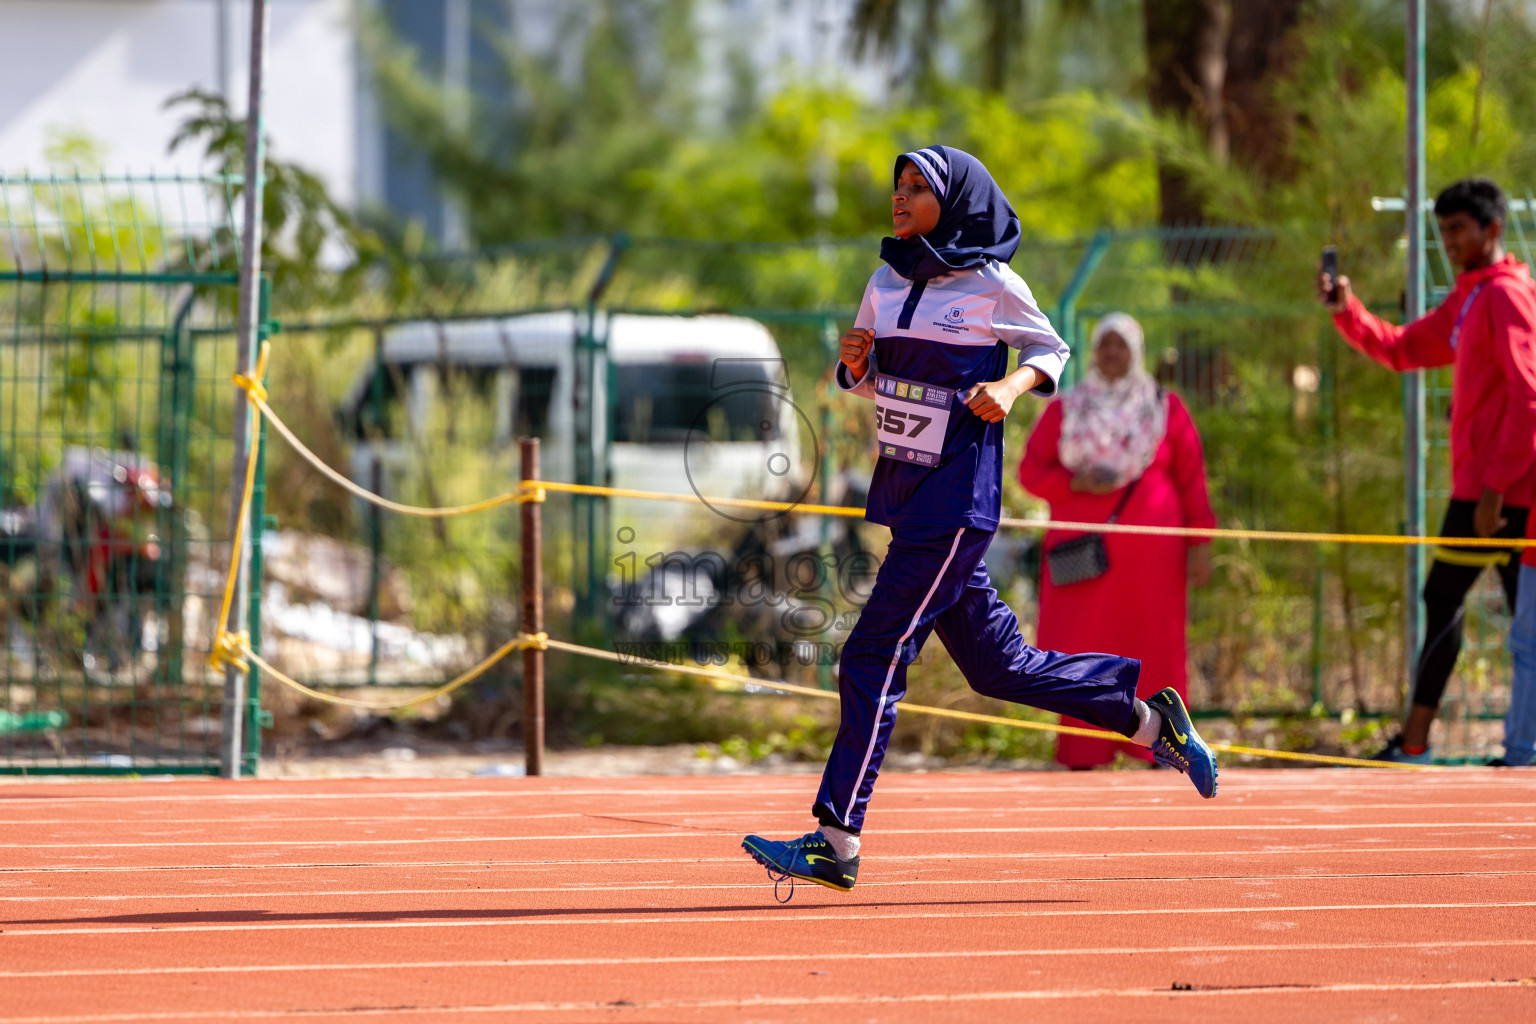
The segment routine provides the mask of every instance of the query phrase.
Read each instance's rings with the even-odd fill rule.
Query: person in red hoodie
[[[1474,178],[1453,183],[1438,195],[1434,208],[1446,256],[1458,270],[1455,287],[1438,308],[1411,324],[1397,327],[1371,314],[1353,294],[1348,277],[1318,273],[1318,297],[1331,310],[1337,331],[1355,348],[1385,366],[1398,371],[1453,365],[1451,410],[1452,494],[1439,536],[1524,538],[1536,484],[1536,290],[1527,267],[1506,254],[1501,240],[1508,207],[1503,191],[1488,179]],[[1387,761],[1429,762],[1429,730],[1462,645],[1463,599],[1485,567],[1497,568],[1512,613],[1516,607],[1521,557],[1517,549],[1470,548],[1446,542],[1438,547],[1425,583],[1426,635],[1416,668],[1412,704],[1400,731],[1375,758]]]

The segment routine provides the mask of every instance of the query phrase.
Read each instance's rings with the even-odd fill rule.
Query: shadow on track
[[[651,916],[677,914],[752,912],[781,909],[789,915],[798,910],[821,910],[838,904],[810,904],[785,908],[770,902],[714,906],[673,907],[543,908],[436,910],[321,911],[290,913],[256,910],[203,911],[126,914],[68,918],[22,919],[0,922],[0,929],[24,925],[122,925],[233,924],[303,922],[400,922],[417,921],[522,919],[569,916]],[[1028,906],[1088,903],[1081,899],[946,900],[842,904],[863,907],[929,907]]]

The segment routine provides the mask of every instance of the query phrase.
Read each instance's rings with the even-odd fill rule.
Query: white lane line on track
[[[472,887],[417,889],[300,890],[248,892],[214,891],[169,894],[27,895],[0,895],[0,902],[38,903],[51,902],[91,902],[232,900],[366,896],[417,896],[613,892],[652,892],[658,887],[677,890],[761,889],[761,881],[681,884],[671,879],[655,879],[628,883],[527,887]],[[1228,881],[1236,883],[1277,882],[1313,883],[1325,880],[1398,879],[1417,878],[1498,878],[1536,875],[1536,870],[1490,870],[1486,871],[1425,871],[1272,875],[1097,876],[961,879],[864,880],[858,888],[883,887],[1082,884],[1105,882],[1187,882]],[[732,858],[730,864],[742,864],[741,858]]]
[[[342,793],[221,791],[148,795],[130,791],[119,795],[51,796],[43,786],[14,787],[10,793],[0,785],[0,805],[36,806],[43,802],[50,804],[101,803],[159,803],[233,801],[240,802],[338,800],[423,800],[504,798],[566,800],[579,796],[673,799],[785,796],[806,799],[807,787],[782,788],[762,785],[763,776],[722,777],[723,785],[716,788],[676,789],[661,784],[631,788],[514,788],[520,781],[501,789],[363,790]],[[1386,784],[1346,780],[1331,772],[1308,770],[1299,774],[1327,776],[1301,785],[1293,779],[1278,779],[1278,769],[1261,782],[1255,777],[1252,789],[1242,788],[1249,779],[1241,776],[1230,781],[1222,797],[1269,796],[1290,793],[1321,793],[1343,795],[1377,791],[1398,793],[1462,787],[1470,794],[1486,793],[1489,777],[1497,777],[1499,791],[1536,789],[1536,774],[1488,771],[1480,781],[1473,781],[1456,770],[1439,773],[1415,773],[1413,778]],[[881,777],[882,801],[941,793],[998,795],[1072,792],[1067,786],[1038,784],[952,785],[927,774],[919,784],[897,774]],[[1089,792],[1142,793],[1153,787],[1162,792],[1166,780],[1160,775],[1138,784],[1102,778]],[[1374,770],[1363,769],[1375,778],[1383,778]]]
[[[443,969],[674,965],[778,961],[836,961],[965,959],[980,958],[1169,955],[1220,953],[1279,953],[1389,950],[1422,951],[1536,946],[1536,939],[1480,939],[1472,940],[1360,943],[1322,943],[1141,947],[1123,947],[946,951],[910,951],[857,953],[818,951],[797,953],[773,952],[732,955],[426,961],[337,964],[271,964],[253,965],[0,971],[0,979],[272,973],[346,971],[436,970]]]
[[[670,832],[584,833],[486,836],[439,836],[381,839],[310,840],[213,840],[113,843],[88,842],[88,849],[182,848],[187,847],[276,847],[297,848],[546,841],[696,839],[738,836],[738,831],[710,831],[690,829]],[[1176,825],[1143,824],[1107,826],[1068,825],[1060,826],[977,827],[965,829],[966,834],[1099,834],[1145,832],[1216,832],[1241,831],[1252,833],[1406,829],[1516,829],[1536,827],[1535,822],[1463,822],[1311,823]],[[879,836],[916,835],[955,835],[952,829],[880,829]],[[80,849],[81,841],[61,843],[8,844],[9,850]],[[685,827],[658,823],[658,828],[681,829]]]
[[[1092,813],[1222,813],[1232,811],[1257,811],[1277,814],[1307,812],[1352,813],[1377,810],[1451,810],[1516,809],[1532,811],[1532,800],[1468,804],[1464,802],[1425,803],[1419,802],[1364,804],[1334,802],[1321,804],[1281,805],[1230,803],[1149,803],[1118,805],[1074,805],[1042,806],[1025,803],[1016,806],[880,807],[880,815],[920,814],[1055,813],[1087,814]],[[118,818],[0,819],[0,826],[78,825],[94,827],[99,825],[164,827],[197,824],[225,824],[256,825],[284,823],[343,823],[400,822],[402,815],[357,815],[270,816],[245,816],[218,818],[170,818],[150,817]],[[803,808],[783,809],[762,808],[722,811],[690,811],[676,812],[688,818],[736,818],[757,820],[763,817],[807,817]],[[408,815],[411,822],[455,822],[504,821],[513,814],[508,812],[498,814]],[[592,811],[530,814],[515,814],[519,820],[599,818],[612,815]],[[670,812],[658,811],[651,816],[660,816]]]
[[[1466,903],[1400,903],[1086,910],[1042,910],[979,912],[858,913],[804,914],[788,910],[772,913],[750,912],[712,916],[685,908],[653,908],[633,913],[637,916],[596,918],[581,912],[567,918],[558,911],[507,911],[511,914],[532,913],[540,916],[487,919],[482,916],[436,920],[341,922],[271,922],[231,924],[182,925],[177,924],[89,927],[0,929],[0,941],[16,937],[74,935],[173,934],[184,933],[367,930],[417,928],[576,925],[588,926],[693,924],[792,923],[811,921],[910,920],[986,918],[1101,917],[1142,917],[1184,915],[1232,915],[1375,911],[1486,910],[1534,908],[1536,901],[1487,901]],[[977,906],[1004,902],[979,900]]]
[[[890,995],[858,994],[798,997],[791,996],[693,1000],[625,1001],[621,1004],[596,1002],[548,1002],[459,1006],[449,1005],[369,1007],[363,1006],[266,1010],[176,1011],[142,1013],[0,1018],[0,1024],[104,1024],[217,1018],[221,1020],[309,1017],[395,1016],[410,1014],[507,1014],[542,1012],[604,1013],[606,1017],[618,1011],[725,1009],[881,1004],[886,1005],[974,1002],[1021,1002],[1119,998],[1194,999],[1198,998],[1367,993],[1445,992],[1462,990],[1529,989],[1535,983],[1525,980],[1495,980],[1398,983],[1350,983],[1214,988],[1183,990],[1139,988],[1115,989],[1068,989]]]
[[[664,858],[584,858],[521,860],[484,859],[448,861],[363,861],[162,865],[84,865],[0,868],[0,875],[57,875],[112,873],[298,870],[388,870],[430,868],[475,868],[501,870],[563,866],[678,864],[676,857]],[[993,853],[944,853],[945,860],[1023,860],[1032,861],[1269,856],[1312,857],[1322,855],[1354,854],[1376,856],[1385,853],[1495,853],[1508,854],[1536,852],[1536,846],[1503,845],[1499,846],[1349,847],[1321,844],[1273,848],[1209,851],[1171,850],[1111,852],[1052,852],[1012,851]],[[880,860],[891,863],[929,863],[932,857],[882,854]],[[688,859],[690,864],[741,863],[740,854],[728,857],[697,857]]]
[[[146,815],[141,817],[36,819],[2,819],[0,825],[34,826],[39,825],[73,825],[95,827],[104,825],[160,827],[195,824],[231,824],[254,825],[286,823],[302,823],[315,824],[329,822],[349,823],[400,822],[402,814],[387,815],[314,815],[280,816],[246,815],[222,818],[163,818]],[[584,812],[571,812],[528,814],[509,812],[499,814],[425,815],[409,814],[410,821],[456,822],[503,821],[514,816],[519,820],[534,820],[588,818],[596,815]],[[1381,809],[1406,809],[1424,805],[1385,805]],[[1507,806],[1530,808],[1531,803],[1512,803]],[[1466,804],[1448,804],[1444,807],[1466,808]],[[786,814],[791,812],[765,811],[770,814]]]

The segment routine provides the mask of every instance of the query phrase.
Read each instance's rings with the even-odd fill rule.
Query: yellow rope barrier
[[[306,461],[324,476],[356,497],[390,511],[405,515],[426,518],[446,518],[465,515],[528,499],[520,499],[520,491],[509,492],[464,505],[443,507],[422,507],[395,502],[374,493],[358,485],[323,461],[297,438],[290,428],[273,412],[264,397],[251,393],[251,400],[275,431]]]
[[[311,466],[354,496],[390,511],[417,517],[446,518],[474,513],[512,503],[543,501],[548,492],[637,499],[754,510],[854,518],[863,518],[865,510],[851,507],[696,495],[540,480],[523,482],[518,489],[468,504],[438,507],[418,506],[396,502],[368,491],[325,463],[301,441],[272,410],[264,393],[258,394],[239,379],[237,383],[251,392],[251,401],[279,435]],[[1345,543],[1394,546],[1435,546],[1444,538],[1430,537],[1214,528],[1168,527],[1011,518],[1003,518],[999,527],[1008,529],[1049,530],[1147,536],[1311,543]],[[1456,547],[1512,549],[1536,546],[1536,539],[1484,538],[1455,538]]]
[[[1000,520],[1000,528],[1072,531],[1076,532],[1204,539],[1250,540],[1323,544],[1332,543],[1407,547],[1440,545],[1446,538],[1437,536],[1378,535],[1218,528],[1165,527],[1110,523],[1091,523],[1005,518]],[[1455,538],[1453,543],[1458,547],[1512,549],[1536,546],[1536,539],[1514,538]]]
[[[841,700],[837,692],[744,676],[712,669],[682,665],[631,656],[556,640],[548,640],[549,649],[625,665],[633,665],[711,680],[720,688],[744,689],[748,686],[756,686],[815,699]],[[901,711],[937,717],[1030,730],[1111,740],[1122,743],[1130,743],[1126,736],[1101,730],[1017,719],[947,708],[902,702],[898,706]],[[1283,759],[1355,767],[1385,768],[1403,770],[1439,770],[1438,766],[1412,765],[1372,761],[1363,759],[1257,748],[1219,742],[1208,744],[1215,750],[1242,756]]]
[[[552,643],[544,633],[534,634],[522,634],[504,644],[484,660],[448,682],[434,688],[424,694],[392,702],[375,702],[358,700],[325,693],[310,687],[290,677],[250,650],[248,637],[243,637],[242,661],[233,663],[245,668],[243,661],[249,661],[281,683],[313,699],[330,704],[380,712],[404,710],[430,702],[455,691],[479,677],[513,651],[525,649],[547,650]]]
[[[837,692],[751,677],[707,668],[656,661],[552,639],[544,634],[522,634],[507,642],[480,663],[446,683],[420,695],[395,702],[362,701],[325,693],[293,679],[250,650],[247,635],[223,634],[221,641],[228,639],[238,656],[227,660],[245,670],[251,663],[278,681],[310,698],[330,704],[380,712],[397,711],[431,702],[458,689],[476,679],[511,652],[522,649],[555,650],[627,666],[636,666],[709,680],[720,690],[744,691],[753,686],[820,700],[841,700]],[[1125,736],[1101,730],[1026,720],[913,703],[901,703],[900,709],[909,713],[998,726],[1110,740],[1128,744]],[[1279,759],[1344,766],[1419,771],[1441,769],[1433,766],[1378,762],[1355,758],[1248,747],[1222,742],[1208,744],[1216,751],[1249,757]]]
[[[260,443],[260,431],[252,428],[249,432],[250,440],[241,502],[233,533],[229,567],[217,621],[217,633],[208,660],[209,667],[220,672],[226,665],[233,664],[245,670],[238,657],[243,633],[231,633],[227,628],[234,600],[243,550],[244,536],[253,496]],[[270,342],[263,342],[252,377],[237,373],[233,375],[234,383],[247,392],[249,401],[259,409],[265,407],[265,379],[271,349]],[[251,426],[255,427],[257,421],[253,416]]]
[[[259,432],[254,432],[216,636],[207,662],[215,671],[231,665],[247,673],[253,665],[279,682],[311,698],[330,704],[381,712],[403,710],[435,700],[466,686],[516,649],[558,650],[580,656],[711,680],[719,689],[745,690],[750,685],[822,700],[840,700],[839,693],[700,667],[672,664],[550,639],[546,634],[519,634],[472,668],[423,694],[393,702],[363,701],[321,692],[285,674],[252,650],[248,633],[225,628],[234,597],[240,553],[254,489]],[[264,384],[271,343],[263,343],[254,376],[233,375],[234,384],[246,391],[251,405],[300,456],[331,481],[358,498],[399,514],[431,518],[460,516],[513,503],[541,502],[552,492],[702,504],[725,507],[861,518],[863,509],[747,499],[718,498],[536,480],[523,482],[517,490],[461,506],[425,507],[393,502],[356,484],[315,455],[269,407]],[[1205,529],[1006,519],[999,524],[1005,528],[1131,534],[1135,535],[1409,546],[1439,543],[1439,538],[1221,529]],[[906,712],[983,724],[1128,742],[1124,736],[1099,730],[1032,721],[926,705],[904,704]],[[1436,766],[1412,765],[1217,743],[1209,744],[1217,751],[1242,756],[1345,766],[1417,771],[1440,770]],[[1458,547],[1527,547],[1536,542],[1458,537]]]

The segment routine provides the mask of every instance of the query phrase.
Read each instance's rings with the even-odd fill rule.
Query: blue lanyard
[[[1456,350],[1463,323],[1474,301],[1487,282],[1483,282],[1476,285],[1464,302],[1455,321],[1449,343],[1452,350]]]

